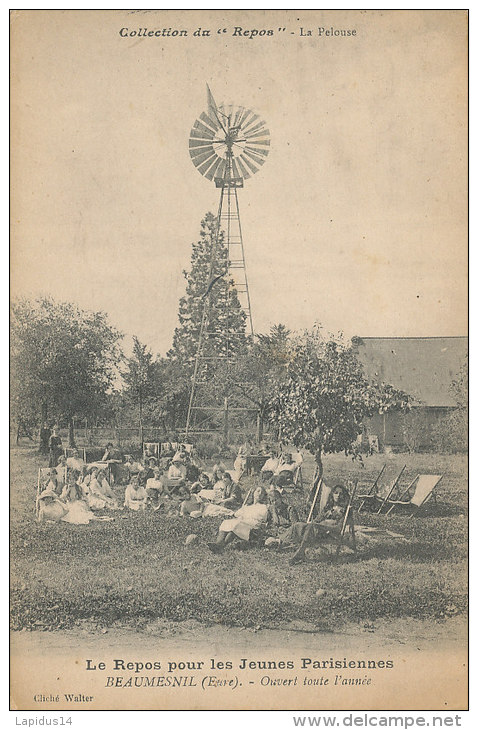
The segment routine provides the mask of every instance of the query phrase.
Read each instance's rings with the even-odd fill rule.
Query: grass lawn
[[[467,461],[461,455],[418,454],[376,455],[365,459],[363,467],[340,454],[326,457],[323,471],[328,482],[356,476],[371,484],[386,459],[390,476],[407,464],[401,483],[406,484],[418,473],[444,473],[444,477],[437,490],[437,501],[414,519],[407,516],[358,515],[356,523],[386,527],[407,537],[409,542],[363,545],[356,560],[341,557],[337,563],[313,552],[305,563],[291,567],[288,563],[289,554],[258,549],[232,550],[216,557],[205,544],[214,539],[221,519],[167,518],[156,513],[116,513],[114,521],[81,525],[36,523],[34,512],[37,469],[46,463],[30,445],[12,448],[11,481],[11,628],[15,630],[69,628],[86,621],[98,627],[127,626],[142,628],[159,617],[179,622],[187,619],[238,626],[286,627],[293,621],[305,621],[323,629],[335,627],[342,621],[372,621],[379,618],[407,617],[440,619],[467,611]],[[305,483],[310,484],[313,471],[313,458],[307,457],[304,467]],[[196,533],[200,540],[189,547],[183,544],[189,533]],[[326,591],[319,598],[315,592],[320,588]],[[293,497],[302,505],[299,493]]]

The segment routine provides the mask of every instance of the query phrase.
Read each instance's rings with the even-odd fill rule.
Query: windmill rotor
[[[269,152],[270,142],[270,133],[265,122],[253,111],[241,106],[220,104],[216,106],[212,100],[207,113],[203,112],[193,125],[189,138],[189,151],[193,163],[200,173],[209,180],[226,181],[231,179],[240,180],[247,179],[257,172],[264,163]]]

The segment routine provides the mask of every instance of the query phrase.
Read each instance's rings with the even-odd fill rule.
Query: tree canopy
[[[322,475],[322,454],[343,451],[347,453],[353,451],[356,440],[362,430],[363,419],[377,412],[384,412],[391,409],[405,409],[409,407],[409,396],[391,386],[367,381],[360,363],[356,357],[353,346],[331,339],[325,339],[320,332],[320,327],[316,327],[294,341],[285,379],[277,387],[273,403],[276,418],[283,438],[291,441],[298,447],[304,447],[315,454],[320,476]]]
[[[73,304],[43,297],[35,300],[22,298],[13,302],[11,317],[11,352],[12,392],[14,409],[25,408],[26,403],[41,416],[42,420],[48,418],[64,418],[70,423],[70,438],[72,434],[73,417],[90,417],[104,404],[107,392],[113,381],[120,356],[118,345],[121,334],[108,323],[105,313],[82,310]]]

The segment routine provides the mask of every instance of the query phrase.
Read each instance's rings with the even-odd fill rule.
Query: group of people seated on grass
[[[60,455],[56,466],[49,469],[37,493],[37,516],[39,521],[68,522],[74,524],[87,524],[94,519],[113,519],[107,516],[119,510],[135,512],[150,510],[168,516],[199,517],[223,517],[215,542],[208,543],[212,553],[220,553],[228,546],[264,545],[275,549],[296,546],[297,550],[290,562],[298,562],[303,558],[306,547],[334,535],[340,529],[349,497],[347,489],[341,483],[333,489],[322,512],[311,515],[309,522],[301,521],[296,507],[291,504],[287,487],[293,484],[295,475],[302,462],[302,455],[272,453],[264,462],[259,475],[253,479],[253,486],[244,494],[239,481],[246,470],[246,449],[240,448],[231,470],[227,470],[218,455],[211,471],[202,471],[190,451],[178,443],[176,451],[163,453],[159,458],[145,449],[142,460],[126,454],[115,479],[111,469],[112,444],[107,444],[102,461],[87,465],[76,449],[68,456]]]
[[[240,548],[250,544],[263,545],[271,549],[296,548],[289,563],[301,562],[305,557],[305,549],[329,539],[339,537],[349,500],[348,488],[338,483],[331,491],[324,509],[311,515],[311,520],[306,522],[299,519],[298,513],[294,507],[289,506],[275,486],[268,489],[261,485],[254,490],[252,504],[245,504],[229,518],[222,521],[215,542],[208,544],[212,553],[221,553],[229,545]]]

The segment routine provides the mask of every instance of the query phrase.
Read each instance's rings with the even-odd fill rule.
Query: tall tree
[[[206,359],[202,361],[202,367],[197,377],[207,385],[201,387],[201,402],[216,405],[224,400],[227,393],[224,389],[225,381],[213,383],[213,379],[219,368],[218,360],[210,359],[219,356],[235,356],[247,348],[246,325],[246,316],[243,310],[232,278],[227,275],[227,247],[224,242],[224,233],[218,229],[218,219],[211,213],[207,213],[201,223],[199,240],[192,245],[190,270],[183,272],[186,282],[186,293],[180,300],[178,313],[179,325],[175,330],[172,347],[168,354],[172,379],[166,400],[167,419],[177,427],[185,426],[195,361],[198,349],[202,321],[205,310],[207,315],[207,333],[202,344],[202,354]]]
[[[205,340],[205,355],[220,355],[226,353],[226,347],[232,353],[242,350],[246,341],[245,332],[246,315],[242,309],[234,283],[225,276],[227,263],[227,249],[222,231],[218,231],[218,220],[212,213],[207,213],[202,221],[199,240],[192,244],[191,266],[189,271],[182,271],[187,283],[185,296],[180,299],[178,316],[180,325],[175,329],[172,348],[167,355],[192,372],[197,351],[204,307],[208,306],[208,331],[216,333]],[[234,337],[226,337],[226,333],[232,333]]]
[[[321,478],[323,471],[322,454],[344,451],[349,454],[354,448],[354,443],[361,432],[364,418],[379,412],[395,409],[408,409],[410,400],[408,395],[388,385],[366,381],[362,367],[355,355],[353,348],[340,341],[328,340],[322,337],[319,326],[308,332],[294,342],[285,380],[277,388],[274,403],[274,408],[282,436],[291,440],[297,447],[304,447],[314,453],[317,465],[317,479]]]
[[[245,352],[238,355],[231,367],[225,372],[225,377],[229,380],[231,392],[235,393],[238,404],[251,406],[255,409],[256,427],[256,441],[262,441],[264,428],[272,411],[273,400],[277,388],[286,376],[288,363],[291,355],[290,331],[282,324],[272,326],[268,334],[258,334],[256,340]]]
[[[125,394],[138,409],[139,423],[141,428],[143,425],[143,414],[145,405],[151,405],[151,401],[160,395],[157,391],[157,366],[152,353],[147,346],[141,343],[137,337],[133,337],[133,349],[132,356],[126,359],[126,368],[123,374],[123,379],[126,385]]]
[[[118,341],[122,335],[109,324],[105,313],[82,310],[75,305],[65,302],[56,302],[50,298],[40,298],[34,301],[22,298],[15,301],[12,306],[11,327],[11,364],[13,385],[12,391],[18,405],[29,403],[45,421],[46,417],[65,418],[68,422],[70,443],[74,445],[74,417],[91,417],[103,403],[114,378],[119,357]]]

